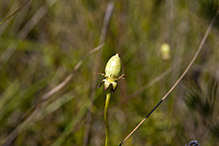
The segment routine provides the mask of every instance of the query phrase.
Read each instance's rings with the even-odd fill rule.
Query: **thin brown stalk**
[[[202,49],[208,35],[209,35],[210,31],[212,28],[215,20],[219,12],[219,10],[216,15],[211,22],[208,27],[203,38],[202,39],[202,40],[194,56],[190,62],[187,67],[179,78],[171,88],[163,97],[160,102],[156,105],[148,115],[135,127],[130,133],[119,145],[120,146],[137,130],[145,121],[153,112],[167,97],[175,88],[183,78],[191,67],[199,54],[201,50]]]
[[[114,6],[114,4],[113,2],[109,2],[107,6],[106,11],[104,18],[103,25],[100,36],[99,43],[100,44],[104,43],[105,41],[106,36],[109,23],[113,10]],[[90,131],[91,122],[92,118],[91,116],[91,112],[88,110],[86,117],[86,122],[84,136],[83,142],[83,146],[87,146],[88,142],[89,135]],[[91,103],[89,107],[90,110],[93,106],[94,99],[95,95],[97,80],[97,78],[95,74],[94,74],[92,78],[91,90],[90,99]],[[99,68],[100,62],[102,51],[99,51],[95,58],[97,58],[95,64],[94,63],[94,68],[93,72],[97,72],[98,68]]]
[[[23,7],[31,0],[28,0],[18,8],[7,17],[3,20],[0,22],[0,26],[14,15]]]
[[[33,28],[43,17],[47,12],[49,8],[53,6],[53,4],[58,0],[47,0],[46,3],[48,4],[47,7],[44,5],[42,5],[34,15],[25,25],[22,29],[17,35],[16,38],[22,41],[23,40],[24,40],[27,35]],[[8,60],[13,54],[16,50],[17,49],[17,45],[14,45],[12,42],[2,54],[0,57],[0,70],[3,65],[3,64],[7,62]]]
[[[42,97],[42,101],[35,105],[30,108],[30,109],[24,117],[27,115],[29,115],[30,112],[33,111],[30,115],[31,116],[28,116],[26,120],[25,120],[14,129],[4,140],[2,144],[6,145],[10,145],[11,143],[20,132],[27,126],[38,112],[39,110],[38,106],[39,107],[49,99],[53,95],[65,86],[72,78],[74,74],[78,69],[86,58],[95,52],[101,49],[104,45],[105,44],[102,44],[88,52],[77,64],[74,68],[71,74],[68,75],[63,82],[62,82],[48,92]]]
[[[105,44],[102,44],[97,47],[93,49],[86,54],[85,55],[76,65],[73,70],[72,73],[67,76],[64,81],[63,81],[53,88],[48,92],[47,93],[43,95],[41,102],[40,102],[37,104],[31,107],[28,112],[24,115],[24,117],[29,114],[29,112],[33,111],[34,110],[38,107],[43,103],[46,101],[53,95],[60,90],[71,80],[74,75],[74,74],[78,69],[86,58],[95,52],[101,49],[104,45]]]

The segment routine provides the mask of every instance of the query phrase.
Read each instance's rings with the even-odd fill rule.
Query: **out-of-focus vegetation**
[[[193,56],[212,18],[218,9],[218,0],[197,0],[193,1],[189,0],[163,0],[144,1],[124,0],[114,1],[114,8],[109,24],[104,47],[100,50],[86,58],[81,66],[75,71],[71,81],[47,100],[43,101],[44,95],[64,81],[76,65],[89,51],[98,46],[105,13],[109,1],[93,0],[84,0],[80,1],[68,0],[61,1],[53,0],[32,0],[12,17],[0,26],[0,142],[6,145],[26,146],[45,145],[101,146],[104,144],[105,132],[103,114],[105,99],[105,94],[102,89],[92,89],[92,83],[101,83],[102,77],[98,76],[94,78],[95,72],[103,72],[106,61],[115,53],[119,53],[123,64],[123,72],[127,77],[123,80],[118,80],[118,90],[112,95],[109,112],[110,136],[110,145],[118,145],[125,137],[150,111],[161,99],[164,94],[168,91],[183,71]],[[164,146],[184,145],[192,140],[198,140],[199,144],[206,146],[219,145],[219,122],[218,89],[219,69],[218,65],[219,59],[219,24],[217,19],[209,35],[199,56],[186,76],[177,88],[134,134],[124,145],[129,146]],[[16,1],[0,0],[0,22],[26,1]],[[154,84],[150,84],[146,89],[132,96],[137,91],[150,82],[171,67],[171,72]],[[165,43],[170,46],[170,58],[166,59],[162,58],[161,46]],[[94,104],[90,98],[95,92]],[[100,60],[98,66],[94,66],[98,60]],[[88,113],[91,113],[91,122],[89,118]],[[84,140],[87,135],[88,141]],[[101,54],[99,59],[97,53]]]

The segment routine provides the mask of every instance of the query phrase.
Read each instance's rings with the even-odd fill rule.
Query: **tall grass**
[[[99,50],[100,56],[95,52],[86,57],[87,53],[101,44],[100,38],[107,7],[109,1],[90,0],[76,1],[39,0],[37,1],[31,0],[15,14],[0,25],[0,133],[0,142],[6,145],[78,145],[103,146],[105,137],[105,132],[103,114],[105,100],[103,91],[92,89],[94,82],[100,82],[102,78],[95,77],[95,67],[99,73],[104,70],[104,66],[109,57],[119,52],[123,65],[123,71],[126,75],[126,79],[119,81],[118,89],[111,99],[109,107],[110,133],[110,143],[117,146],[123,139],[159,101],[176,81],[184,70],[195,52],[204,34],[212,15],[217,7],[217,1],[213,0],[208,3],[196,1],[174,1],[170,0],[162,1],[115,1],[104,42],[104,47]],[[178,87],[171,93],[169,98],[163,103],[124,145],[130,146],[153,145],[184,145],[195,139],[202,145],[218,145],[218,116],[217,91],[219,51],[218,36],[218,18],[193,66]],[[26,1],[10,1],[2,0],[0,4],[0,21],[4,20]],[[163,61],[160,48],[163,43],[169,43],[171,59]],[[65,85],[45,100],[44,96],[66,80],[73,72],[74,74]],[[192,96],[192,86],[184,86],[194,79],[201,90],[196,96]],[[205,113],[199,108],[203,106],[208,110],[207,106],[214,107]],[[88,123],[90,127],[89,133],[85,127]],[[82,61],[79,67],[73,70],[80,61]],[[88,122],[87,113],[90,113],[90,122]],[[84,138],[88,132],[86,145]],[[212,99],[214,104],[208,104]],[[99,66],[95,66],[98,59]],[[215,80],[209,83],[209,79]],[[92,93],[94,98],[90,99]]]

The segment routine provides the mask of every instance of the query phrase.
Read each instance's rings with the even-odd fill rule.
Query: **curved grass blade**
[[[31,0],[28,0],[23,4],[16,10],[3,20],[0,22],[0,26],[6,21],[12,17],[14,15],[23,7]]]
[[[198,49],[195,54],[191,61],[190,62],[187,67],[179,78],[171,88],[164,96],[161,100],[151,111],[135,128],[131,132],[119,145],[120,146],[137,130],[144,122],[153,112],[167,97],[174,89],[186,74],[193,64],[200,52],[203,47],[204,44],[210,31],[212,28],[215,20],[219,12],[219,10],[216,15],[212,20],[205,33],[204,37],[203,37]]]

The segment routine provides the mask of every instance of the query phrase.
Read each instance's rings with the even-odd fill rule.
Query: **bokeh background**
[[[118,89],[112,96],[110,103],[109,117],[110,131],[110,145],[118,145],[129,133],[156,105],[177,80],[193,57],[210,22],[218,10],[218,0],[212,0],[152,0],[139,1],[129,0],[106,1],[98,0],[30,0],[24,7],[0,26],[0,141],[2,145],[27,146],[34,146],[38,145],[47,146],[53,145],[92,146],[104,146],[105,132],[103,113],[105,101],[105,94],[102,88],[95,89],[104,77],[94,74],[98,72],[103,72],[106,62],[112,55],[119,53],[122,60],[123,68],[122,72],[126,75],[126,79],[118,81]],[[192,140],[197,140],[202,145],[206,146],[219,145],[219,106],[218,102],[219,56],[219,22],[217,18],[201,52],[192,67],[177,87],[146,121],[127,141],[123,146],[169,146],[184,145]],[[0,22],[7,17],[26,1],[23,0],[0,0]],[[111,6],[112,13],[107,12],[111,16],[106,26],[107,30],[106,36],[100,34],[103,29],[107,6]],[[161,48],[162,44],[168,44],[170,50],[169,57],[165,58]],[[64,86],[46,98],[47,93],[65,81]],[[105,44],[102,48],[86,57],[88,52],[100,45],[101,43]],[[79,68],[74,68],[81,61]]]

